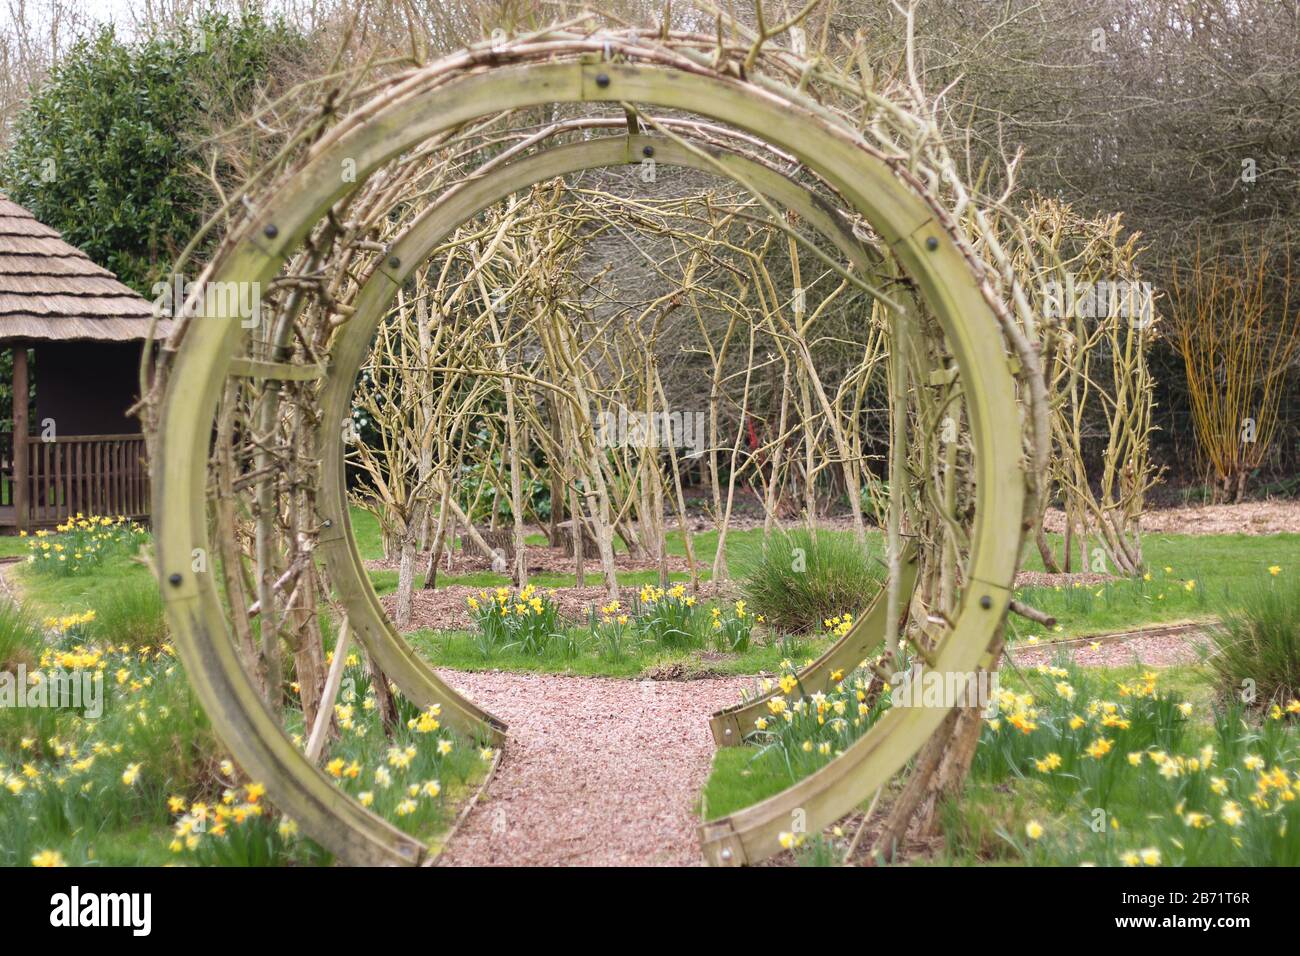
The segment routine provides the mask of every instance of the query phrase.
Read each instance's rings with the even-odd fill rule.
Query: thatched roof
[[[76,248],[65,242],[57,231],[41,223],[29,212],[0,193],[0,339],[132,341],[146,337],[153,312],[150,303]]]

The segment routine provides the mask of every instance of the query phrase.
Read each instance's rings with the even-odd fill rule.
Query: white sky
[[[72,10],[78,20],[88,23],[113,23],[129,32],[134,22],[133,12],[137,15],[143,14],[142,3],[125,0],[65,0],[64,7]],[[16,20],[24,17],[31,27],[37,27],[44,33],[49,27],[51,6],[48,0],[0,0],[0,30],[8,31]]]

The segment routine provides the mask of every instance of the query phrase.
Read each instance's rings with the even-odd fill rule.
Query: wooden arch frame
[[[321,140],[308,162],[249,224],[208,282],[268,283],[327,210],[353,187],[338,172],[350,160],[361,181],[386,160],[440,132],[488,113],[558,102],[632,102],[697,113],[748,131],[799,158],[850,203],[881,236],[936,316],[965,385],[975,462],[976,508],[964,594],[956,619],[937,652],[933,669],[966,673],[988,662],[988,649],[1007,608],[1017,563],[1025,485],[1022,469],[1018,405],[1002,334],[971,263],[912,180],[899,175],[851,130],[826,116],[796,106],[770,90],[713,73],[630,63],[610,64],[584,57],[466,72],[436,64],[456,74],[429,89],[379,102],[364,122]],[[211,423],[243,332],[237,321],[204,316],[200,306],[177,345],[159,417],[153,469],[159,572],[170,626],[192,683],[218,734],[245,770],[264,782],[275,804],[347,864],[421,863],[424,847],[344,795],[286,737],[246,675],[230,638],[214,580],[192,560],[196,550],[208,551],[204,478]],[[759,860],[779,848],[778,835],[797,812],[811,831],[837,820],[905,764],[945,718],[944,708],[895,708],[840,758],[779,795],[703,828],[704,851],[710,863],[735,864]],[[452,693],[392,632],[368,584],[347,597],[371,627],[357,630],[382,665],[417,704],[450,703],[450,722],[483,728],[499,738],[505,728]],[[321,543],[333,568],[358,570],[337,480],[325,483]],[[377,270],[401,268],[400,254],[391,252]],[[503,176],[512,163],[475,182]],[[341,370],[349,362],[339,348],[335,358]]]
[[[671,140],[646,135],[614,136],[559,146],[510,163],[498,176],[478,178],[452,188],[420,214],[390,247],[383,266],[373,272],[357,291],[354,313],[332,345],[328,374],[318,399],[323,421],[332,422],[346,418],[357,376],[381,319],[399,288],[465,218],[523,188],[562,175],[653,158],[657,163],[730,176],[794,212],[835,245],[862,275],[876,265],[875,256],[815,193],[760,163],[738,154],[710,149],[697,152]],[[322,510],[341,519],[320,537],[321,552],[347,611],[352,628],[383,669],[418,705],[441,704],[451,723],[467,731],[487,726],[498,741],[505,727],[448,688],[397,634],[374,592],[352,534],[346,500],[341,430],[327,428],[321,432]],[[829,675],[838,668],[851,669],[885,639],[884,602],[877,602],[853,629],[798,675],[808,693],[830,686]],[[711,721],[719,745],[738,745],[771,694],[719,712]],[[915,561],[904,561],[902,592],[909,594],[915,580]]]

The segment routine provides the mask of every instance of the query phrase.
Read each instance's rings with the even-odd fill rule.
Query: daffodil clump
[[[43,619],[42,624],[45,629],[55,635],[61,635],[82,628],[96,620],[96,613],[93,609],[82,612],[64,615],[50,616]]]
[[[220,773],[225,783],[218,798],[190,799],[175,794],[167,798],[167,809],[173,816],[172,835],[168,848],[180,861],[209,866],[261,866],[322,864],[328,862],[328,855],[312,841],[300,838],[296,821],[277,813],[265,798],[266,788],[259,782],[238,782],[239,773],[230,760],[222,760]]]
[[[506,648],[536,655],[543,655],[552,640],[562,636],[558,610],[549,596],[542,595],[535,586],[530,584],[516,593],[505,587],[498,588],[494,591],[481,590],[477,596],[472,595],[467,598],[467,604],[477,627],[477,647],[486,659],[496,650]]]
[[[807,694],[798,677],[799,670],[812,662],[807,660],[800,668],[787,658],[781,662],[779,677],[766,679],[759,685],[762,692],[779,691],[766,702],[767,713],[758,719],[748,739],[760,748],[757,760],[773,760],[790,771],[792,782],[813,772],[839,755],[868,730],[890,706],[889,685],[876,675],[879,659],[864,662],[850,674],[838,670],[831,675],[831,690]]]
[[[632,649],[629,644],[638,642],[639,636],[630,616],[619,601],[615,600],[600,606],[599,610],[592,608],[590,614],[590,629],[600,656],[608,661],[617,662],[623,661]]]
[[[64,576],[86,573],[101,566],[107,557],[134,554],[148,537],[148,532],[135,522],[121,516],[86,516],[79,512],[51,532],[47,529],[38,530],[29,536],[25,531],[19,535],[28,538],[28,565],[40,573]]]
[[[742,653],[749,649],[754,626],[763,622],[763,617],[747,610],[746,600],[736,600],[727,611],[717,606],[710,610],[711,627],[715,645],[721,652]]]
[[[1030,688],[1023,692],[1001,691],[996,713],[987,716],[974,770],[976,777],[995,781],[1019,777],[1043,797],[1054,818],[1027,820],[1023,832],[1003,834],[1031,864],[1158,865],[1300,865],[1300,700],[1280,704],[1261,722],[1247,723],[1239,706],[1233,704],[1213,715],[1212,723],[1194,723],[1195,706],[1159,688],[1159,676],[1150,670],[1133,679],[1114,682],[1074,667],[1043,665],[1029,675]]]
[[[651,585],[642,586],[633,611],[636,629],[643,638],[660,647],[677,648],[694,646],[700,642],[698,621],[696,617],[697,601],[694,596],[688,594],[684,585],[678,584],[668,589]]]
[[[826,619],[822,622],[827,634],[837,638],[846,636],[852,628],[855,622],[852,614],[848,612]]]
[[[86,677],[102,686],[101,708],[0,707],[0,864],[49,866],[172,861],[212,865],[280,865],[326,863],[329,856],[268,803],[264,785],[245,776],[221,753],[170,644],[135,646],[95,643],[85,636],[91,613],[60,615],[34,631],[28,680],[39,681],[56,669]],[[340,788],[406,832],[427,837],[450,820],[449,793],[455,793],[495,755],[444,727],[437,709],[420,711],[396,693],[388,728],[361,660],[353,653],[345,662],[345,677],[334,715],[339,733],[321,759],[322,769]],[[295,744],[305,748],[301,711],[286,708],[286,725]],[[112,836],[123,831],[133,834],[125,846]]]
[[[393,726],[386,731],[373,685],[357,664],[349,660],[348,674],[352,677],[334,708],[340,735],[323,762],[326,774],[362,804],[410,834],[427,834],[449,820],[448,791],[459,787],[494,756],[493,752],[445,727],[439,705],[421,710],[389,686],[397,710]]]
[[[1029,690],[1019,692],[1001,688],[991,712],[987,714],[976,762],[1018,767],[1030,766],[1064,797],[1072,795],[1081,785],[1104,800],[1123,768],[1112,755],[1150,748],[1177,750],[1187,729],[1186,707],[1176,695],[1163,693],[1157,687],[1158,673],[1145,670],[1138,679],[1118,683],[1105,691],[1092,686],[1100,679],[1078,668],[1043,664],[1029,673]]]
[[[81,632],[90,614],[73,614],[48,622],[48,643],[37,649],[29,684],[47,680],[54,670],[71,673],[83,686],[92,681],[100,688],[99,706],[61,707],[0,708],[0,861],[0,865],[82,864],[96,861],[95,836],[112,830],[167,822],[160,801],[165,787],[175,780],[194,781],[202,775],[203,755],[216,747],[170,644],[139,647],[93,644]]]
[[[421,712],[390,687],[397,712],[393,726],[386,729],[375,690],[355,653],[346,659],[343,688],[333,710],[339,736],[321,759],[322,769],[338,788],[407,833],[426,838],[448,822],[453,809],[447,798],[496,754],[455,734],[443,725],[437,705]],[[265,786],[242,775],[230,759],[219,763],[219,798],[197,798],[174,794],[166,802],[174,820],[170,851],[199,865],[278,865],[329,862],[320,846],[300,834],[297,822],[277,812],[265,799]],[[302,750],[306,745],[304,733],[292,733],[291,740]]]

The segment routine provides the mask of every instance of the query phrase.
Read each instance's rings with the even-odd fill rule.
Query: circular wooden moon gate
[[[331,210],[385,163],[436,136],[492,114],[550,104],[585,102],[642,106],[694,114],[742,131],[798,159],[867,222],[938,322],[962,383],[974,458],[975,510],[960,607],[937,646],[931,670],[967,673],[990,663],[988,651],[1008,607],[1018,556],[1026,488],[1015,383],[1001,330],[968,248],[953,235],[950,218],[920,184],[843,121],[770,83],[759,83],[659,44],[618,34],[567,38],[562,56],[547,38],[463,52],[409,74],[322,138],[298,167],[228,240],[203,282],[268,287]],[[344,795],[287,737],[242,665],[216,579],[194,555],[211,553],[207,475],[218,405],[229,376],[260,376],[269,382],[316,377],[321,421],[342,420],[375,329],[403,283],[463,221],[524,187],[572,172],[655,157],[658,162],[721,172],[804,216],[860,268],[872,261],[861,242],[803,188],[712,141],[706,149],[638,131],[577,141],[492,167],[445,190],[375,262],[353,299],[354,310],[333,336],[324,367],[260,365],[242,358],[249,332],[237,319],[206,314],[202,295],[190,301],[167,350],[165,387],[156,422],[153,462],[157,559],[168,622],[190,679],[220,738],[247,773],[264,782],[275,805],[345,863],[364,865],[425,863],[425,847]],[[796,813],[814,833],[852,810],[906,764],[945,719],[945,708],[893,708],[843,755],[786,791],[701,829],[704,854],[714,865],[755,862],[774,852]],[[417,706],[440,705],[447,724],[501,744],[506,726],[448,688],[395,631],[369,582],[351,534],[343,478],[341,429],[321,428],[316,551],[323,559],[353,633],[389,679]],[[826,675],[833,665],[854,664],[884,633],[883,609],[878,607],[805,675]],[[732,708],[713,719],[718,743],[734,743],[752,724],[745,708]]]

